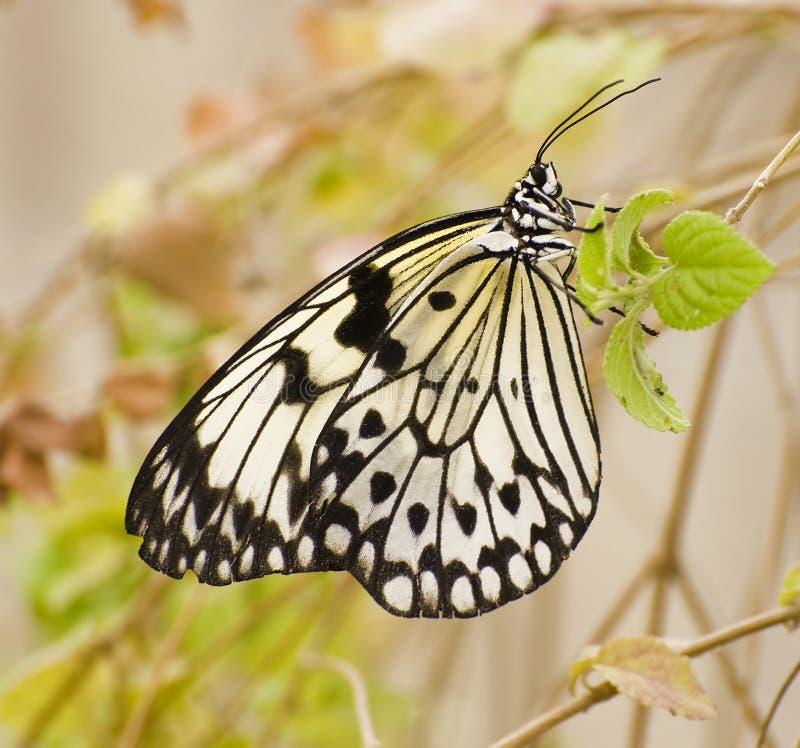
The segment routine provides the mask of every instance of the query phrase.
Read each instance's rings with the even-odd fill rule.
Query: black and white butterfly
[[[149,565],[176,578],[191,569],[202,582],[219,585],[274,573],[335,570],[350,571],[382,607],[400,616],[469,617],[490,611],[535,589],[551,578],[583,536],[596,511],[601,472],[598,433],[564,272],[555,263],[576,250],[561,234],[576,229],[573,205],[563,196],[553,163],[542,160],[545,149],[569,128],[633,88],[577,117],[608,85],[557,126],[541,146],[535,161],[501,206],[441,217],[394,235],[329,277],[267,324],[209,379],[157,440],[135,480],[127,508],[126,530],[143,538],[140,554]]]

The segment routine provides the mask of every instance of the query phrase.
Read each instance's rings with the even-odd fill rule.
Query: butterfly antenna
[[[570,129],[594,114],[621,98],[637,91],[646,86],[661,80],[660,76],[646,81],[632,88],[619,93],[603,103],[595,107],[577,119],[569,121],[576,115],[601,93],[611,87],[623,81],[617,81],[602,88],[572,114],[556,127],[554,131],[548,136],[540,148],[537,154],[537,163],[540,162],[543,155],[548,147]]]
[[[536,163],[540,163],[543,154],[560,128],[566,124],[594,100],[604,92],[609,89],[623,82],[623,79],[619,79],[602,87],[563,120],[555,126],[542,143],[536,157]]]

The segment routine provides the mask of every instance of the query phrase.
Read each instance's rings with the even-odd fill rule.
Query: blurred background
[[[620,76],[633,84],[657,74],[664,79],[576,127],[550,150],[569,197],[620,205],[636,189],[672,188],[677,203],[649,223],[655,230],[679,209],[700,208],[725,213],[800,125],[800,2],[570,2],[523,0],[306,1],[114,0],[107,2],[0,1],[0,488],[0,744],[24,746],[354,746],[369,743],[357,706],[367,703],[372,727],[383,746],[484,746],[567,698],[563,676],[583,645],[615,634],[652,632],[689,639],[775,605],[782,573],[798,557],[798,372],[800,368],[799,159],[790,160],[745,216],[741,229],[779,265],[775,277],[723,327],[692,333],[667,330],[648,347],[696,428],[682,436],[652,432],[630,419],[608,393],[600,375],[605,329],[585,329],[584,349],[601,430],[604,476],[599,514],[579,549],[548,586],[477,621],[409,621],[390,617],[346,574],[275,577],[214,589],[162,578],[138,559],[138,539],[124,535],[124,506],[134,474],[154,439],[201,382],[252,332],[315,282],[387,235],[426,218],[500,203],[553,125],[598,87]],[[701,724],[658,713],[645,720],[621,697],[554,729],[541,745],[750,746],[780,684],[800,655],[798,636],[777,628],[695,661],[697,675],[716,703],[720,718]],[[800,733],[800,687],[793,688],[776,715],[769,745],[793,746]],[[678,518],[677,567],[660,576],[648,564],[670,512]],[[665,591],[661,613],[651,603],[658,587]]]

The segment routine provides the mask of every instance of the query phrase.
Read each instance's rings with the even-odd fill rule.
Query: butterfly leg
[[[590,208],[594,209],[596,206],[596,204],[573,199],[569,199],[569,201],[572,205],[576,205],[582,207]],[[619,212],[622,209],[618,207],[604,207],[604,212],[615,213]]]

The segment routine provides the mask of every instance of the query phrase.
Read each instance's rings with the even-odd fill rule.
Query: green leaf
[[[618,31],[605,31],[592,35],[559,32],[536,37],[519,57],[509,88],[507,103],[507,118],[510,125],[523,134],[549,129],[602,86],[617,78],[644,80],[659,63],[663,53],[662,43],[654,37],[646,39]]]
[[[669,326],[680,329],[697,329],[718,321],[735,311],[774,271],[775,267],[757,248],[720,217],[710,212],[687,211],[674,218],[666,227],[663,234],[663,245],[665,253],[674,266],[655,282],[652,289],[654,304],[663,321]]]
[[[576,290],[579,300],[589,306],[597,300],[597,290],[603,288],[607,285],[609,275],[607,269],[608,239],[606,230],[602,226],[595,231],[583,234],[581,240],[577,256],[577,265],[578,277],[576,285]],[[604,196],[596,204],[586,223],[586,228],[593,228],[604,222]]]
[[[651,250],[649,245],[638,232],[631,238],[630,251],[630,265],[633,271],[645,276],[651,276],[668,262],[664,257],[657,255]]]
[[[631,415],[646,425],[657,430],[678,432],[686,430],[690,425],[674,398],[668,392],[662,376],[644,350],[643,336],[638,317],[648,303],[646,299],[626,309],[626,316],[613,328],[606,346],[604,361],[604,374],[608,387]]]
[[[617,637],[601,645],[593,669],[603,676],[630,699],[644,706],[654,706],[689,719],[709,719],[718,716],[713,703],[692,672],[689,658],[670,649],[663,641],[650,636]]]
[[[654,254],[639,232],[639,226],[647,212],[660,205],[672,203],[674,198],[671,190],[655,189],[641,192],[629,198],[615,220],[612,233],[613,247],[614,269],[622,270],[630,274],[638,273],[647,276],[665,264],[666,259]]]
[[[800,563],[790,569],[784,577],[779,595],[779,605],[796,605],[800,604]]]

